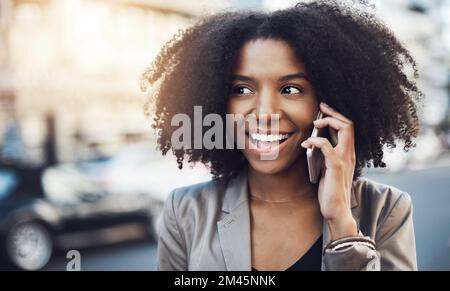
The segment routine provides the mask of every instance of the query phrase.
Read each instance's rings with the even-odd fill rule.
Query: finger
[[[338,143],[338,130],[339,130],[345,126],[346,124],[339,120],[335,118],[331,117],[327,117],[320,119],[316,120],[313,122],[315,127],[319,128],[323,128],[327,126],[329,126],[329,134],[331,138],[332,144],[335,147]]]
[[[348,125],[348,123],[346,123],[341,120],[334,117],[333,117],[328,116],[321,119],[316,120],[313,122],[316,127],[321,128],[328,126],[332,127],[333,128],[338,131],[347,127]]]
[[[333,158],[335,154],[335,152],[329,140],[325,138],[321,137],[310,137],[304,141],[301,145],[303,147],[308,148],[312,146],[319,147],[326,158]]]
[[[343,115],[327,104],[323,102],[320,103],[320,108],[322,112],[326,114],[341,120],[342,121],[346,123],[352,123],[352,121],[348,118]]]
[[[352,123],[346,123],[341,120],[331,116],[327,116],[327,117],[314,121],[314,125],[319,128],[323,128],[328,126],[332,129],[337,130],[337,133],[330,130],[330,134],[332,141],[334,145],[342,144],[346,147],[353,145],[354,136],[354,132]]]

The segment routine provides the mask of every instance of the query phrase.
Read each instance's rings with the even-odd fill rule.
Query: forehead
[[[305,68],[301,61],[297,57],[293,49],[288,43],[282,40],[270,39],[257,39],[246,43],[241,49],[239,55],[235,69],[235,73],[238,74],[253,76],[280,76],[293,73],[305,72]]]

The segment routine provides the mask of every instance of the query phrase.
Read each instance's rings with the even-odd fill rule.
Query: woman
[[[415,63],[408,52],[384,25],[362,10],[330,2],[318,1],[271,13],[253,12],[233,12],[210,16],[177,35],[165,46],[152,66],[143,76],[145,83],[158,85],[152,100],[156,110],[153,127],[159,130],[158,144],[165,155],[171,148],[181,168],[184,158],[208,165],[215,178],[209,182],[174,190],[167,200],[161,225],[158,249],[158,270],[416,270],[416,260],[411,201],[408,194],[401,190],[360,177],[363,166],[383,167],[383,146],[394,147],[396,140],[402,141],[406,151],[414,145],[413,140],[418,134],[416,103],[423,96],[411,79],[402,70],[409,65],[417,78]],[[175,127],[171,126],[172,118],[179,112],[193,118],[193,106],[202,106],[203,114],[217,113],[225,120],[225,114],[254,115],[258,119],[277,114],[280,135],[269,143],[267,135],[246,135],[244,149],[208,149],[191,146],[174,148],[172,137]],[[320,149],[324,157],[320,181],[313,185],[309,179],[306,149],[314,146]],[[310,137],[313,126],[328,129],[330,138]],[[261,159],[266,146],[278,149],[277,159]],[[275,129],[268,125],[257,129],[270,134]],[[319,110],[325,114],[325,118],[314,121]]]

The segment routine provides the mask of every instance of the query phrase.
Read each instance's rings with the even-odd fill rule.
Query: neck
[[[303,198],[310,198],[315,186],[310,183],[306,160],[306,158],[298,158],[295,163],[285,170],[274,174],[268,174],[255,171],[250,165],[248,168],[248,184],[251,195],[267,201],[286,201],[297,200]]]

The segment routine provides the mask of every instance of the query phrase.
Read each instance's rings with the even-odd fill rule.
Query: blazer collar
[[[244,202],[248,201],[247,175],[244,173],[242,173],[235,178],[230,180],[226,188],[223,200],[222,211],[227,212],[225,213],[230,213]]]
[[[247,177],[246,173],[242,173],[235,178],[230,180],[227,185],[224,194],[222,206],[223,215],[221,220],[217,222],[220,243],[222,250],[227,270],[236,270],[251,271],[251,240],[250,213],[248,199],[248,192]],[[323,221],[323,249],[327,246],[331,239],[327,222]],[[351,207],[352,209],[358,206],[358,202],[356,198],[356,183],[353,183],[351,193]],[[322,270],[326,269],[322,260]],[[357,220],[358,228],[360,222]]]

